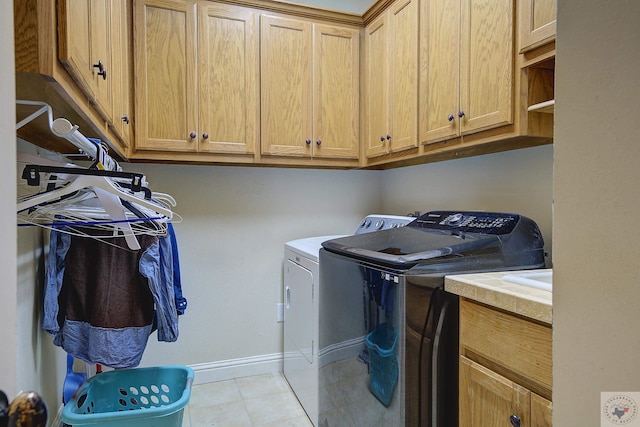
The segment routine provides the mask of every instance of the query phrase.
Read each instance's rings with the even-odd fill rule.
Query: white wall
[[[638,257],[640,253],[640,205],[638,184],[640,180],[640,121],[638,117],[640,104],[640,3],[636,0],[604,0],[600,1],[560,0],[558,4],[558,21],[556,77],[554,196],[554,335],[553,376],[554,426],[598,426],[600,418],[600,395],[601,391],[624,392],[640,392],[640,340],[637,335],[640,322],[640,272]]]
[[[178,344],[157,343],[153,336],[143,359],[145,365],[176,363],[195,365],[208,372],[199,379],[220,379],[222,365],[254,363],[257,356],[262,362],[279,361],[282,344],[282,327],[276,320],[276,304],[282,301],[282,272],[283,246],[286,241],[302,237],[353,232],[362,217],[370,213],[403,214],[440,208],[498,210],[522,213],[536,219],[549,241],[551,234],[551,187],[553,147],[547,146],[386,171],[349,171],[232,167],[127,164],[126,169],[145,173],[154,189],[172,194],[178,201],[177,211],[184,220],[175,226],[179,241],[182,276],[189,307],[180,324],[181,335]]]
[[[13,2],[0,2],[0,73],[0,182],[2,182],[2,203],[0,203],[0,221],[4,243],[0,248],[0,271],[2,271],[2,284],[0,284],[0,343],[0,387],[10,398],[16,394],[18,390],[16,367],[17,356],[16,349],[17,338],[16,319],[16,238],[15,215],[14,209],[16,196],[15,177],[16,170],[15,163],[15,98],[15,76],[13,36]]]
[[[330,234],[352,233],[365,215],[380,210],[380,172],[205,166],[150,165],[128,164],[125,169],[146,173],[152,189],[170,193],[178,200],[176,211],[184,220],[175,225],[179,246],[183,288],[189,303],[187,314],[181,317],[179,345],[158,343],[153,335],[142,364],[203,364],[258,356],[280,360],[282,348],[282,323],[276,323],[276,304],[282,301],[282,266],[285,242],[293,239]]]
[[[530,217],[539,225],[545,240],[545,250],[551,255],[552,215],[552,189],[553,145],[543,146],[403,168],[385,171],[383,176],[382,197],[383,210],[395,213],[444,209],[481,210],[518,213]]]

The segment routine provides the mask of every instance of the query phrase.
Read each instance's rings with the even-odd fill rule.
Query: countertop
[[[502,281],[502,277],[508,274],[523,272],[532,270],[523,270],[521,271],[513,271],[452,275],[445,277],[445,290],[459,296],[545,323],[552,325],[552,292],[506,282]]]

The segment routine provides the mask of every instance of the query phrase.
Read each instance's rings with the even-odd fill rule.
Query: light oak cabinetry
[[[373,157],[417,147],[418,117],[418,10],[419,4],[418,0],[396,0],[388,9],[365,27],[366,61],[366,87],[365,91],[366,103],[366,157]]]
[[[78,127],[85,136],[99,138],[105,142],[121,156],[126,157],[128,141],[118,115],[114,114],[115,102],[117,98],[119,111],[129,110],[128,102],[119,95],[122,87],[115,88],[113,82],[126,82],[129,71],[126,63],[118,62],[120,57],[129,52],[130,40],[127,32],[114,33],[115,27],[122,28],[129,4],[127,0],[25,0],[14,2],[16,85],[16,99],[43,102],[51,105],[54,118],[63,117]],[[51,132],[44,114],[18,130],[18,136],[46,148],[62,153],[77,153],[77,148],[61,138],[55,137]],[[32,106],[17,105],[17,119],[21,120],[35,110]],[[119,126],[124,132],[115,132]],[[114,58],[118,65],[114,68]]]
[[[520,317],[504,311],[488,307],[462,298],[460,305],[460,399],[459,404],[460,425],[467,427],[482,426],[515,425],[523,427],[542,427],[551,426],[551,392],[552,388],[551,373],[551,350],[552,334],[550,325],[540,323]]]
[[[59,56],[60,60],[68,71],[88,97],[92,100],[101,116],[107,121],[112,121],[113,95],[112,82],[120,78],[119,73],[113,73],[112,62],[112,39],[120,36],[112,32],[111,19],[119,19],[119,16],[111,16],[112,8],[111,2],[107,0],[64,0],[58,2],[58,24]]]
[[[261,154],[268,156],[295,156],[305,158],[358,159],[359,150],[359,31],[352,28],[321,24],[308,21],[274,16],[262,15],[261,23]]]
[[[489,1],[481,0],[425,0],[422,12],[424,35],[421,61],[423,65],[421,91],[422,100],[420,138],[422,142],[431,143],[513,123],[514,111],[514,0]]]
[[[133,121],[131,95],[132,91],[132,71],[131,26],[131,4],[129,0],[111,2],[112,14],[111,24],[112,44],[112,63],[113,75],[117,76],[112,80],[112,115],[111,128],[118,135],[125,146],[130,146],[133,138]]]
[[[519,4],[519,47],[521,53],[532,49],[555,40],[556,30],[556,0],[521,0]]]
[[[137,127],[136,150],[149,150],[157,153],[135,154],[142,157],[161,158],[171,152],[197,153],[253,154],[257,139],[256,129],[258,117],[257,92],[258,69],[257,14],[250,9],[213,3],[176,0],[135,0],[135,83]]]
[[[324,167],[390,168],[552,143],[553,129],[554,36],[545,31],[553,26],[555,3],[548,0],[528,0],[517,3],[513,0],[379,0],[361,16],[271,0],[41,0],[14,1],[17,99],[47,101],[56,115],[68,118],[86,135],[104,139],[121,157],[133,160]],[[56,151],[72,152],[67,142],[51,135],[41,117],[18,131],[19,136]],[[34,111],[18,106],[18,121]],[[517,26],[513,24],[516,8],[519,12]]]

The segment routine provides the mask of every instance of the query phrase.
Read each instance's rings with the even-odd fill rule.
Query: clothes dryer
[[[295,240],[285,243],[284,278],[284,355],[283,368],[286,379],[314,425],[318,427],[318,352],[319,308],[318,304],[319,268],[319,251],[323,242],[345,236],[328,235]],[[385,215],[369,215],[361,221],[354,234],[361,234],[401,227],[413,221],[416,217]]]

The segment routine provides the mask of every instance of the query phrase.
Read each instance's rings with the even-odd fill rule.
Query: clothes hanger
[[[88,226],[96,231],[96,236],[108,236],[110,229],[115,236],[119,231],[127,235],[151,235],[166,236],[168,232],[167,227],[168,218],[157,213],[157,205],[151,210],[128,201],[124,201],[117,197],[106,200],[103,193],[104,206],[91,189],[83,189],[18,213],[19,226],[40,226],[45,228],[56,229],[70,234],[91,237],[86,231]],[[67,172],[76,175],[88,173],[102,175],[111,175],[126,178],[135,178],[134,182],[145,181],[141,174],[130,174],[101,171],[88,171],[83,169],[63,167],[47,168],[28,164],[23,171],[23,177],[32,187],[37,185],[50,191],[60,184],[68,185],[70,179]],[[135,195],[150,200],[153,194],[147,187],[140,187],[140,193]],[[122,181],[118,178],[113,180],[121,187],[133,187],[131,179]],[[171,221],[181,220],[174,211]],[[29,156],[25,156],[24,161],[34,160]],[[45,166],[50,166],[54,163],[47,161]],[[165,195],[167,199],[173,200],[170,195]],[[57,172],[52,176],[49,171]],[[108,213],[104,207],[109,207]]]
[[[171,210],[153,201],[138,197],[131,193],[124,191],[106,176],[96,175],[93,174],[89,175],[82,174],[73,179],[69,184],[64,187],[31,196],[17,203],[17,211],[20,212],[24,210],[32,208],[40,204],[53,201],[63,196],[79,190],[95,188],[100,188],[123,199],[144,207],[164,216],[171,220],[173,213]]]
[[[124,208],[118,196],[99,187],[94,187],[92,188],[103,207],[112,219],[117,221],[126,219],[126,216]],[[138,250],[142,248],[134,234],[130,222],[116,222],[115,226],[122,231],[126,243],[131,250]]]

